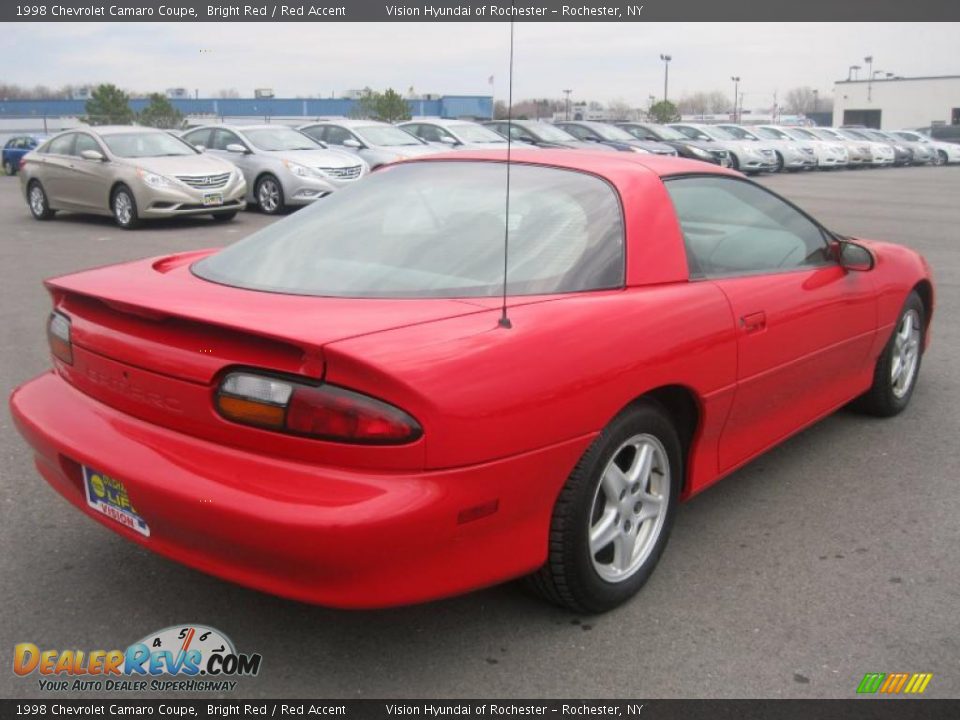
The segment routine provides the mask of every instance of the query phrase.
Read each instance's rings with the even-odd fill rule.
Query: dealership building
[[[850,125],[860,125],[887,130],[928,127],[935,125],[960,125],[960,75],[931,77],[901,77],[837,81],[834,86],[833,126]]]

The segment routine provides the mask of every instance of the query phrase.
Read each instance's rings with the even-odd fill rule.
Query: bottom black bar
[[[162,700],[59,700],[46,698],[33,700],[0,700],[0,718],[102,717],[229,718],[354,718],[360,720],[384,720],[396,718],[497,718],[526,720],[530,718],[612,718],[633,717],[644,720],[957,720],[960,716],[960,700],[885,698],[862,698],[846,700],[356,700],[260,700],[256,701]]]

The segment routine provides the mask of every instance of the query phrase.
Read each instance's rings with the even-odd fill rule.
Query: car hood
[[[359,164],[358,156],[336,150],[330,149],[319,149],[321,150],[277,151],[264,152],[268,155],[282,160],[312,167],[337,168],[354,167]]]
[[[212,155],[198,154],[199,155],[131,158],[123,158],[118,160],[123,164],[143,169],[150,172],[166,176],[214,174],[228,172],[234,169],[233,164]]]

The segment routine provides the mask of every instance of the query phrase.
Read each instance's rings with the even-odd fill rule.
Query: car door
[[[67,199],[67,184],[73,159],[72,152],[77,133],[66,133],[53,139],[40,156],[40,166],[34,171],[34,175],[39,179],[53,207],[60,207],[70,203]]]
[[[249,143],[245,142],[236,132],[225,128],[214,128],[211,133],[210,142],[207,152],[235,165],[243,173],[248,186],[252,191],[258,174],[261,169],[258,157],[252,150]],[[233,152],[227,149],[229,145],[238,145],[252,151],[248,153]]]
[[[861,393],[871,362],[870,351],[877,328],[877,302],[871,273],[845,270],[837,261],[827,232],[792,204],[743,178],[715,176],[681,176],[665,181],[683,231],[692,279],[715,283],[728,298],[738,336],[738,370],[735,397],[720,441],[719,464],[721,472],[740,464]]]
[[[107,154],[94,137],[84,132],[78,132],[71,153],[71,159],[67,166],[66,174],[64,178],[64,196],[70,203],[78,208],[100,211],[109,210],[109,198],[114,169],[110,161],[106,160]],[[103,155],[105,160],[93,160],[82,157],[82,153],[87,150],[95,151]]]

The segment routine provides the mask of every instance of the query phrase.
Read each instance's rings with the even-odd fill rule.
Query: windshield
[[[636,139],[623,129],[613,126],[600,124],[598,125],[591,125],[590,128],[603,138],[612,141],[632,141]]]
[[[663,140],[681,140],[689,139],[674,129],[666,126],[645,126],[649,133]]]
[[[492,143],[506,143],[506,139],[486,127],[479,125],[465,124],[453,126],[450,129],[464,142],[481,144]]]
[[[800,128],[790,128],[783,131],[796,139],[811,139],[816,140],[821,139],[811,131]]]
[[[498,162],[437,161],[400,165],[374,173],[369,178],[258,232],[193,266],[193,272],[202,278],[227,285],[272,292],[336,297],[423,298],[496,296],[503,290],[506,164]],[[584,173],[537,166],[512,165],[510,172],[508,292],[512,294],[550,294],[621,287],[624,281],[624,235],[620,203],[614,190],[604,181]]]
[[[725,131],[735,138],[740,140],[757,141],[757,136],[743,128],[736,126],[730,126],[728,125],[718,129]]]
[[[532,123],[528,125],[520,125],[518,122],[518,126],[534,134],[544,141],[551,142],[566,142],[577,141],[577,138],[560,128],[544,123]]]
[[[174,137],[165,132],[131,132],[118,134],[105,134],[100,137],[114,156],[125,158],[137,158],[171,156],[186,156],[195,155],[198,151],[179,138]]]
[[[920,136],[916,134],[908,132],[895,132],[894,135],[906,140],[918,142],[923,142],[924,139]]]
[[[732,140],[736,139],[735,136],[723,128],[712,126],[708,128],[699,128],[697,129],[716,140]]]
[[[790,140],[795,139],[783,131],[778,130],[762,127],[764,128],[757,128],[756,133],[762,138],[777,140]]]
[[[249,141],[257,148],[264,151],[280,151],[313,150],[322,149],[321,145],[305,134],[291,128],[278,127],[272,128],[251,129],[243,131]]]
[[[409,133],[402,129],[390,126],[381,126],[371,125],[353,128],[358,135],[360,135],[367,144],[375,146],[413,146],[425,144]]]
[[[850,139],[857,140],[871,140],[867,136],[850,129],[839,129],[837,132],[846,137]]]
[[[832,130],[824,129],[816,129],[811,131],[821,138],[828,140],[843,140],[847,138],[845,138]]]

